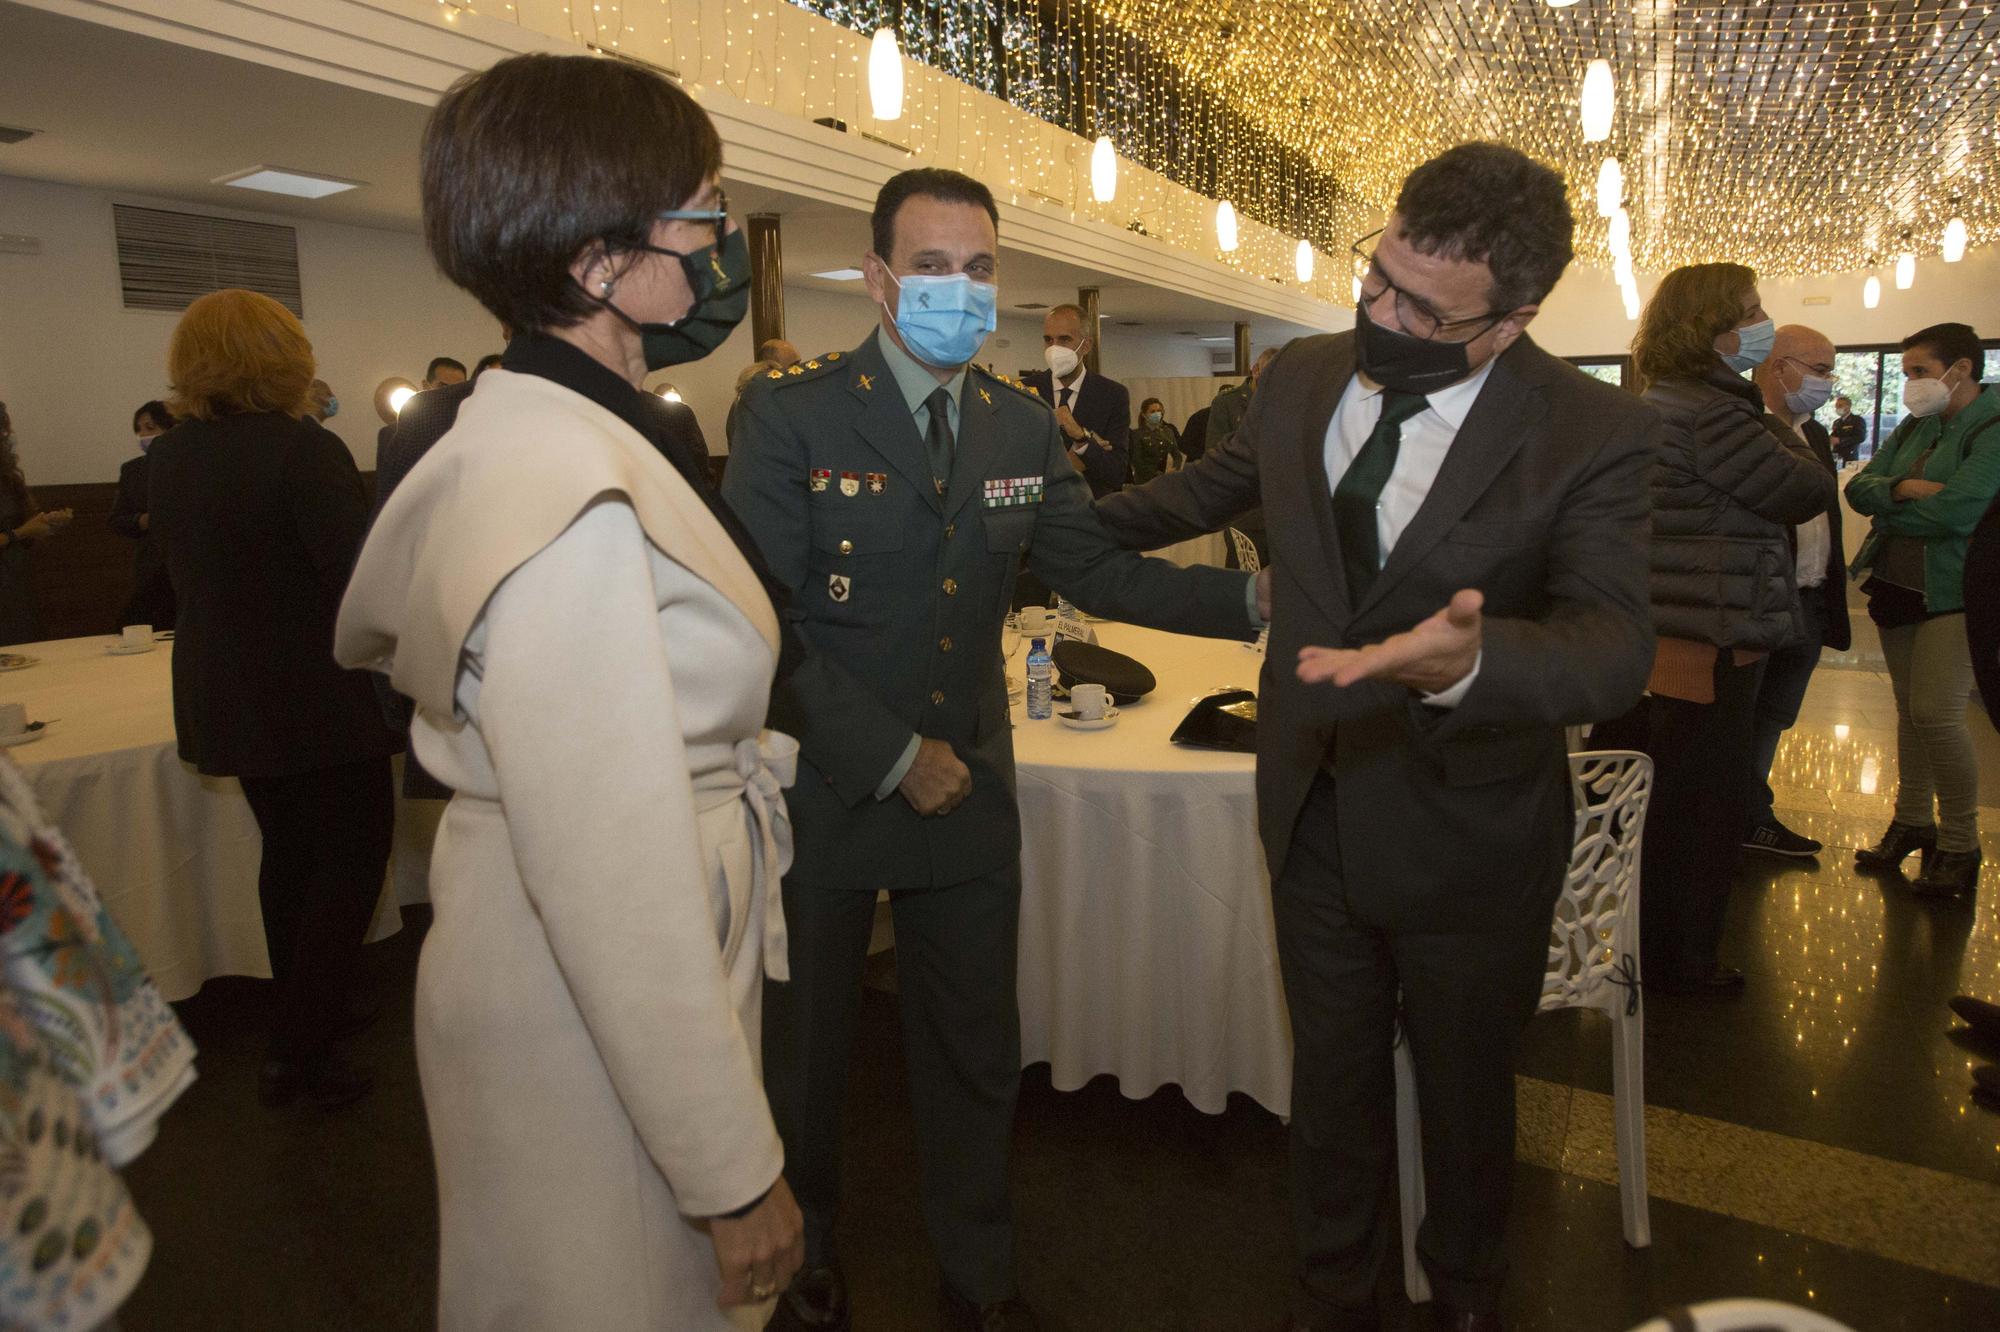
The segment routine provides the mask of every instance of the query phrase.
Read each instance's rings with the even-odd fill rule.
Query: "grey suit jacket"
[[[1244,575],[1217,569],[1182,569],[1120,549],[1095,521],[1085,480],[1072,469],[1051,410],[1030,392],[975,368],[965,380],[953,470],[942,495],[934,483],[923,439],[873,336],[853,352],[833,354],[745,386],[722,492],[756,539],[776,578],[792,590],[790,615],[809,647],[799,667],[775,688],[770,723],[801,741],[800,777],[787,796],[798,846],[790,879],[809,886],[866,890],[945,886],[995,872],[1019,856],[1019,828],[1000,634],[1020,562],[1086,610],[1156,627],[1215,636],[1250,635]],[[920,818],[900,795],[873,796],[915,734],[947,741],[972,771],[973,794],[946,817]]]
[[[1258,781],[1261,832],[1272,876],[1282,873],[1305,798],[1322,767],[1333,772],[1347,894],[1363,917],[1391,927],[1448,931],[1486,928],[1553,894],[1568,855],[1570,806],[1562,727],[1618,716],[1641,695],[1654,645],[1647,599],[1647,479],[1660,423],[1640,399],[1590,379],[1522,338],[1498,359],[1424,502],[1359,605],[1349,604],[1324,461],[1325,432],[1355,368],[1352,333],[1296,341],[1266,371],[1239,432],[1187,469],[1099,501],[1098,515],[1126,544],[1147,549],[1214,529],[1261,498],[1272,552],[1274,607],[1269,652],[1260,687]],[[1381,681],[1344,689],[1301,684],[1294,665],[1305,645],[1360,647],[1410,628],[1436,612],[1462,587],[1485,593],[1483,658],[1477,679],[1456,710],[1429,709],[1410,690]]]

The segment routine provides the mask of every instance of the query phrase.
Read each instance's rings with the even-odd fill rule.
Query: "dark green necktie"
[[[1378,573],[1382,563],[1379,538],[1377,510],[1381,494],[1391,476],[1399,453],[1401,424],[1422,412],[1428,404],[1424,396],[1386,388],[1382,394],[1380,419],[1334,489],[1333,500],[1338,536],[1351,604],[1358,604]]]
[[[925,400],[929,415],[926,436],[926,445],[930,465],[939,493],[943,493],[949,481],[955,443],[948,416],[951,400],[948,390],[941,385]]]

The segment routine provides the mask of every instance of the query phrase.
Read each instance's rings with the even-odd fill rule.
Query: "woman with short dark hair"
[[[33,592],[28,547],[61,531],[74,517],[69,508],[41,512],[26,482],[18,453],[10,415],[4,402],[0,402],[0,645],[39,641],[44,635]]]
[[[1632,712],[1593,731],[1591,747],[1640,749],[1654,760],[1654,785],[1644,849],[1641,938],[1643,980],[1663,992],[1733,992],[1743,984],[1743,973],[1720,964],[1719,947],[1731,884],[1752,811],[1755,704],[1766,656],[1802,631],[1789,528],[1827,511],[1835,501],[1833,476],[1819,466],[1806,445],[1764,413],[1760,391],[1742,375],[1766,359],[1775,336],[1749,267],[1715,262],[1676,269],[1663,279],[1642,317],[1632,351],[1644,398],[1660,413],[1665,427],[1653,474],[1650,597],[1658,643],[1647,695]]]
[[[1893,821],[1878,843],[1855,854],[1860,868],[1894,874],[1913,850],[1922,854],[1922,873],[1912,886],[1923,895],[1950,898],[1973,893],[1982,863],[1977,824],[1978,766],[1964,706],[1975,676],[1966,629],[1966,567],[1972,535],[2000,491],[2000,391],[1982,385],[1985,349],[1971,326],[1949,322],[1923,329],[1902,342],[1904,419],[1845,490],[1854,511],[1871,518],[1871,530],[1851,566],[1869,598],[1869,615],[1878,628],[1898,710],[1898,779]]]
[[[384,726],[367,676],[338,668],[332,656],[334,615],[368,518],[365,484],[342,442],[306,416],[315,355],[298,319],[275,299],[231,288],[195,300],[174,329],[167,356],[176,424],[149,448],[149,534],[157,541],[177,598],[177,640],[171,665],[179,756],[205,775],[238,778],[263,838],[258,897],[277,996],[259,1098],[274,1109],[300,1100],[327,1109],[366,1095],[373,1079],[338,1056],[336,1046],[358,1018],[355,994],[362,945],[384,882],[394,820],[390,758],[402,745]]]
[[[121,610],[115,627],[145,623],[157,629],[175,628],[176,604],[168,572],[150,530],[150,449],[154,441],[177,423],[166,403],[156,400],[144,403],[133,413],[133,428],[139,454],[122,465],[109,522],[113,531],[136,542],[132,591]]]
[[[432,865],[433,922],[419,973],[415,1037],[441,1197],[441,1327],[729,1327],[723,1308],[772,1299],[802,1259],[801,1225],[760,1078],[760,1002],[765,975],[787,975],[779,886],[791,845],[783,798],[797,744],[761,729],[779,653],[779,627],[746,535],[718,499],[651,446],[654,407],[638,386],[649,372],[706,355],[739,323],[747,304],[748,254],[719,189],[720,139],[686,94],[640,67],[595,58],[525,55],[457,82],[433,111],[421,152],[425,233],[438,266],[516,332],[499,368],[482,374],[451,427],[402,481],[377,518],[341,613],[340,659],[382,670],[415,704],[412,750],[452,791]]]

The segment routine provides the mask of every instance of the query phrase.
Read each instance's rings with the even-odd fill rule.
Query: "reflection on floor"
[[[1751,974],[1740,1000],[1648,999],[1646,1063],[1654,1247],[1637,1253],[1622,1246],[1610,1131],[1608,1024],[1576,1011],[1536,1019],[1526,1043],[1510,1315],[1522,1332],[1620,1332],[1670,1304],[1735,1293],[1807,1303],[1864,1331],[2000,1328],[2000,1120],[1966,1099],[1979,1049],[1955,1039],[1943,999],[1961,990],[2000,1000],[2000,854],[1992,854],[1977,905],[1935,906],[1851,869],[1851,852],[1885,826],[1895,781],[1894,708],[1866,620],[1857,650],[1821,671],[1776,775],[1781,818],[1829,845],[1818,862],[1753,861],[1734,898],[1725,958]],[[433,1326],[436,1203],[407,1030],[420,922],[370,951],[389,1011],[361,1045],[385,1083],[371,1100],[336,1116],[269,1115],[254,1106],[254,1076],[265,987],[248,981],[217,982],[182,1008],[202,1047],[201,1079],[129,1178],[158,1239],[152,1267],[125,1320],[130,1329],[417,1329]],[[1246,1330],[1282,1314],[1289,1269],[1283,1125],[1239,1097],[1221,1117],[1197,1114],[1173,1090],[1130,1102],[1103,1078],[1077,1094],[1055,1093],[1042,1068],[1027,1073],[1017,1133],[1016,1195],[1023,1287],[1069,1329]],[[936,1277],[919,1226],[912,1140],[892,998],[870,993],[848,1115],[849,1198],[841,1235],[861,1329],[930,1328]],[[1984,837],[2000,850],[2000,735],[1975,714],[1985,780]],[[1390,1327],[1422,1327],[1390,1272],[1382,1288]]]

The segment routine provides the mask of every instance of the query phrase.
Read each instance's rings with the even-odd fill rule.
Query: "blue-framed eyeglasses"
[[[707,222],[714,226],[718,247],[723,243],[728,230],[729,220],[728,198],[725,192],[717,190],[717,207],[710,209],[680,209],[663,211],[656,214],[657,219],[669,221]]]

